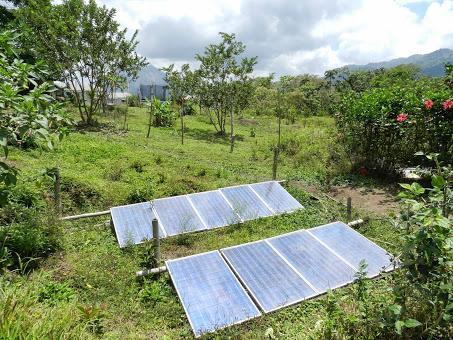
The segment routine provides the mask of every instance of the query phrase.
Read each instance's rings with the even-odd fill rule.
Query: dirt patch
[[[376,213],[382,215],[386,215],[391,212],[398,210],[398,203],[393,195],[387,190],[379,188],[372,188],[374,189],[360,187],[340,186],[335,186],[327,193],[332,197],[342,202],[346,202],[348,197],[351,197],[353,207]]]
[[[237,120],[240,125],[247,126],[255,126],[259,125],[258,121],[254,119],[251,119],[241,118]]]
[[[393,211],[397,211],[399,206],[395,196],[391,189],[385,188],[378,188],[360,187],[344,185],[331,187],[326,193],[317,188],[316,186],[297,181],[289,183],[308,192],[316,197],[324,195],[327,195],[342,203],[346,204],[348,197],[351,197],[353,208],[356,209],[363,210],[381,215],[386,215]]]

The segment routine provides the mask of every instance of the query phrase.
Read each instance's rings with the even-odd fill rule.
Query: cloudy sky
[[[258,57],[257,74],[266,74],[272,72],[279,74],[322,73],[326,70],[348,64],[359,64],[430,52],[440,48],[453,48],[453,0],[426,1],[420,0],[234,0],[98,0],[98,2],[117,9],[117,20],[130,30],[139,29],[139,52],[148,58],[151,63],[158,67],[166,66],[172,63],[180,64],[186,62],[192,63],[195,53],[201,53],[207,44],[219,41],[218,32],[236,33],[238,39],[247,45],[247,54]]]

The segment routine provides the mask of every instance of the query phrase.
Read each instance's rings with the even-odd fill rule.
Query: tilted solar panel
[[[205,192],[192,194],[191,193],[188,197],[196,208],[202,218],[205,222],[208,228],[215,228],[238,223],[242,221],[223,196],[219,190]]]
[[[391,257],[386,251],[357,232],[342,222],[335,222],[333,223],[309,229],[308,232],[355,268],[358,269],[361,259],[365,260],[368,265],[367,271],[369,277],[373,277],[377,275],[385,268],[391,271]]]
[[[255,192],[254,192],[249,186],[246,185],[242,186],[232,187],[220,189],[223,194],[230,203],[235,211],[244,221],[273,215],[273,211],[271,211]]]
[[[115,207],[110,209],[112,219],[117,239],[120,247],[124,247],[128,245],[137,244],[153,237],[152,232],[152,221],[155,217],[150,202],[145,202],[143,203],[131,204],[131,205]],[[162,228],[160,228],[160,236],[165,238],[165,234]]]
[[[265,240],[283,257],[308,281],[321,293],[344,285],[354,280],[354,275],[356,271],[318,241],[306,231],[299,231]]]
[[[207,229],[203,221],[201,220],[188,198],[185,196],[180,196],[158,199],[154,200],[154,207],[160,223],[165,230],[168,236]]]
[[[301,204],[288,193],[278,182],[274,181],[268,181],[270,182],[257,183],[249,185],[266,203],[274,212],[279,213],[291,212],[292,211],[303,208]]]
[[[271,181],[255,184],[230,187],[211,191],[157,199],[150,203],[148,202],[117,207],[111,209],[112,219],[120,247],[124,247],[126,243],[136,244],[141,243],[143,239],[152,237],[150,220],[155,216],[160,224],[160,238],[172,236],[184,233],[209,229],[235,224],[249,220],[293,211],[302,207],[277,181]],[[153,210],[149,209],[150,205]]]
[[[268,312],[296,303],[318,294],[306,281],[302,278],[264,241],[256,242],[223,249],[221,251],[225,258],[246,288],[247,288],[263,311]]]
[[[196,337],[208,332],[212,332],[230,325],[242,322],[261,315],[259,311],[221,256],[218,251],[214,251],[165,262],[168,270],[192,328]]]

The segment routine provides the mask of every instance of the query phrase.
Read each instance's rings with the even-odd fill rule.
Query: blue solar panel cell
[[[239,246],[223,249],[221,251],[227,261],[243,283],[251,293],[264,311],[269,312],[301,301],[317,294],[269,245],[264,241],[260,241]]]
[[[205,333],[214,331],[227,326],[245,321],[261,314],[221,256],[218,251],[215,251],[179,259],[167,261],[166,265],[195,335],[197,337]]]
[[[277,181],[271,181],[267,182],[252,184],[250,185],[255,192],[264,200],[269,207],[277,213],[291,212],[292,211],[303,208],[303,206],[286,191]]]
[[[342,222],[335,222],[330,224],[310,229],[308,232],[314,236],[320,241],[334,251],[338,255],[344,259],[355,268],[358,268],[360,261],[365,260],[368,265],[368,276],[373,277],[379,274],[384,267],[388,269],[391,265],[391,259],[389,254],[384,250]]]
[[[208,192],[205,192],[188,195],[193,204],[206,224],[208,228],[214,228],[239,223],[241,220],[219,191],[212,191]]]
[[[253,191],[250,187],[246,186],[238,186],[236,187],[232,187],[220,189],[232,206],[235,212],[244,220],[250,220],[273,215],[273,213],[261,200]]]
[[[169,236],[206,229],[204,224],[199,217],[186,196],[177,196],[168,198],[158,199],[154,201],[154,208],[157,214],[159,220],[168,235]]]
[[[150,202],[145,202],[141,203],[124,206],[115,207],[110,209],[113,223],[118,242],[120,247],[124,247],[128,245],[137,244],[147,239],[151,239],[153,237],[152,232],[152,221],[155,217]],[[160,227],[160,237],[165,237],[164,231]]]
[[[354,280],[355,270],[324,246],[306,231],[300,231],[269,239],[266,241],[282,256],[308,281],[320,292],[324,292],[329,289],[333,289],[351,282]]]

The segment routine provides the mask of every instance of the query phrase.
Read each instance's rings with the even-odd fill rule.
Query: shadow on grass
[[[73,128],[76,132],[78,132],[82,134],[89,132],[95,132],[107,134],[123,135],[127,134],[127,132],[123,130],[118,128],[115,123],[116,122],[102,122],[94,121],[89,124],[81,122],[76,123]]]
[[[208,130],[196,128],[185,128],[185,135],[197,140],[208,141],[206,142],[228,145],[229,141],[228,136],[224,135],[222,135],[219,133],[212,130]]]

